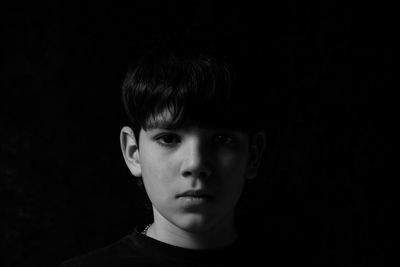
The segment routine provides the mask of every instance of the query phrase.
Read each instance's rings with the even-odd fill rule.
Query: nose
[[[184,158],[181,168],[181,173],[183,177],[206,178],[210,176],[212,172],[210,167],[209,160],[207,156],[206,147],[204,146],[199,138],[194,138],[186,142]]]

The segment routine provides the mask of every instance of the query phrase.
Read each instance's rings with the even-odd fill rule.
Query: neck
[[[168,244],[184,248],[200,250],[203,249],[212,249],[221,248],[233,243],[237,236],[236,232],[233,226],[233,214],[229,214],[225,218],[206,229],[198,230],[189,230],[171,223],[171,222],[165,219],[158,211],[154,210],[154,223],[148,228],[147,233],[148,236],[155,239]]]

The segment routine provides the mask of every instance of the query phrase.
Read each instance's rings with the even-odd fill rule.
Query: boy
[[[144,227],[137,227],[135,232],[112,245],[66,262],[60,266],[193,266],[227,265],[241,259],[248,260],[244,253],[248,244],[243,244],[235,228],[235,207],[240,197],[245,181],[256,176],[266,141],[264,132],[257,129],[259,125],[249,118],[256,118],[259,114],[254,113],[255,105],[250,91],[255,88],[251,81],[249,67],[240,57],[239,50],[229,52],[228,47],[233,43],[210,42],[196,34],[196,38],[181,35],[176,41],[159,43],[143,56],[127,74],[123,87],[123,102],[131,125],[123,127],[120,134],[122,154],[131,173],[144,188],[151,203],[154,221]]]

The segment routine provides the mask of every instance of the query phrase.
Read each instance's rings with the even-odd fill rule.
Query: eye
[[[160,144],[166,146],[171,146],[176,144],[180,142],[180,137],[178,135],[172,134],[165,134],[156,138],[156,141]]]
[[[232,137],[230,135],[224,134],[219,134],[214,137],[214,142],[218,144],[230,144],[234,141]]]

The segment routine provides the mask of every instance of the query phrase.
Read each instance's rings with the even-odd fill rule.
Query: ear
[[[266,142],[266,136],[264,132],[258,132],[253,134],[254,135],[250,138],[249,151],[249,157],[246,176],[247,179],[252,179],[256,177],[258,172],[259,165],[260,165],[263,153],[265,148]]]
[[[140,163],[139,158],[139,147],[133,131],[130,127],[126,126],[124,127],[123,127],[120,133],[120,140],[122,153],[125,161],[128,167],[132,174],[133,175],[137,177],[141,177],[142,175]]]

